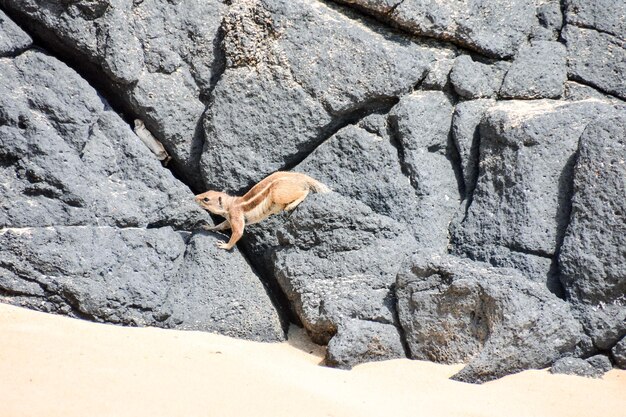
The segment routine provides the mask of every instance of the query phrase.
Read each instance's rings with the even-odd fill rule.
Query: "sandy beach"
[[[323,349],[309,342],[301,329],[292,326],[288,342],[275,344],[256,343],[205,333],[143,328],[129,328],[98,324],[41,313],[6,305],[0,305],[0,415],[9,417],[32,416],[135,416],[426,416],[496,416],[623,417],[626,409],[626,371],[613,370],[597,380],[573,376],[553,375],[544,370],[528,371],[479,386],[452,381],[447,378],[462,367],[442,365],[420,361],[398,360],[361,365],[348,372],[319,366]]]

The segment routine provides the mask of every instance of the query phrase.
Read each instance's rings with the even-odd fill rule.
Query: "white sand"
[[[192,416],[359,416],[468,416],[546,417],[550,416],[611,417],[626,417],[626,371],[611,371],[601,380],[550,374],[546,371],[528,371],[479,386],[447,380],[462,366],[448,366],[419,361],[399,360],[367,364],[345,371],[318,366],[323,351],[309,343],[298,328],[290,333],[290,343],[268,344],[242,341],[206,333],[131,328],[94,324],[0,304],[0,417],[39,416],[89,417]]]

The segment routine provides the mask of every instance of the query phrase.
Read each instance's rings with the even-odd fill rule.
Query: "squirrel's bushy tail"
[[[307,185],[308,183],[310,189],[317,193],[328,193],[332,191],[329,187],[322,183],[310,177],[306,176],[307,181]]]

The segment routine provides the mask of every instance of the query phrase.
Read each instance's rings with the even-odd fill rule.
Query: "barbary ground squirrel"
[[[241,197],[231,196],[223,192],[209,191],[198,195],[194,198],[200,206],[212,213],[227,218],[223,222],[215,226],[205,226],[205,230],[218,231],[232,229],[232,233],[228,243],[220,242],[216,245],[223,249],[230,250],[242,236],[245,224],[254,224],[266,218],[283,210],[290,211],[294,209],[305,199],[309,192],[326,193],[330,191],[327,186],[304,174],[292,172],[279,172],[270,175],[262,180]]]

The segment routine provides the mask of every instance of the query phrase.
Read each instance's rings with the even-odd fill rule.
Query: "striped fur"
[[[278,213],[283,210],[292,210],[305,199],[309,192],[326,193],[331,190],[325,185],[304,174],[291,172],[283,172],[279,171],[267,177],[254,186],[243,197],[233,197],[221,192],[209,191],[196,196],[196,201],[205,209],[213,213],[225,217],[226,221],[208,230],[222,230],[232,228],[231,238],[228,243],[219,242],[218,246],[225,249],[231,249],[242,235],[246,223],[251,224],[261,221],[273,214]]]

